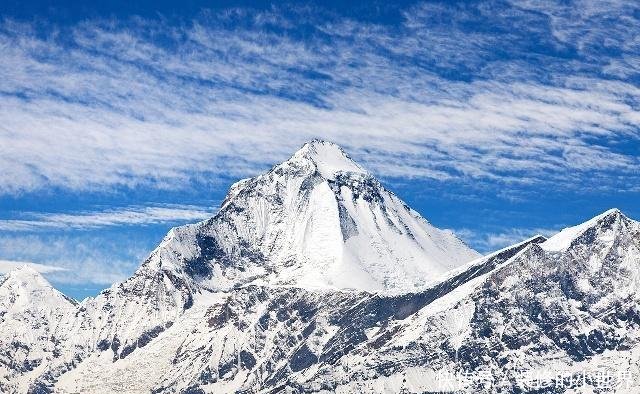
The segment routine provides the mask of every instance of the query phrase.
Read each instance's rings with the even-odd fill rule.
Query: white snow
[[[340,172],[350,172],[366,174],[367,172],[365,169],[356,163],[337,145],[331,142],[319,140],[314,140],[306,144],[294,154],[290,160],[292,162],[311,160],[315,165],[319,173],[326,179],[330,180],[334,179],[336,174]]]
[[[213,219],[197,224],[173,229],[152,255],[150,265],[180,273],[183,262],[199,255],[196,238],[203,235],[215,239],[224,252],[233,254],[243,245],[248,245],[266,260],[234,258],[242,262],[242,269],[221,266],[219,262],[212,262],[216,275],[205,283],[209,289],[226,290],[238,284],[256,281],[263,284],[296,286],[316,290],[341,289],[376,291],[397,293],[411,291],[424,286],[445,272],[480,256],[448,231],[437,229],[385,188],[359,165],[354,162],[334,143],[315,141],[306,144],[288,160],[274,167],[268,173],[238,182],[232,186],[218,214]]]
[[[388,392],[437,390],[435,367],[456,367],[445,357],[432,359],[427,366],[414,360],[437,356],[445,344],[457,351],[479,336],[472,322],[478,311],[484,311],[479,292],[486,283],[499,294],[497,305],[517,299],[514,293],[529,291],[523,285],[539,268],[553,271],[557,264],[584,264],[574,276],[576,288],[591,292],[612,274],[616,289],[591,305],[607,312],[622,300],[634,306],[640,284],[640,247],[637,241],[640,224],[625,219],[597,229],[597,238],[587,246],[565,251],[578,236],[618,211],[612,209],[581,225],[566,230],[542,244],[543,250],[526,241],[481,258],[450,232],[437,229],[381,185],[334,144],[314,140],[268,173],[233,184],[219,213],[208,221],[172,229],[131,278],[78,305],[58,292],[33,268],[23,267],[0,279],[0,358],[0,392],[26,392],[36,378],[52,373],[55,392],[148,392],[161,386],[178,393],[197,383],[207,392],[231,392],[264,388],[260,380],[288,365],[294,352],[304,344],[317,359],[313,366],[285,377],[292,382],[316,385],[326,382],[335,383],[336,392]],[[360,311],[367,302],[392,294],[417,291],[462,274],[466,283],[449,284],[447,292],[401,320],[383,318],[363,327],[366,338],[335,364],[323,364],[319,357],[333,338],[351,331],[338,311]],[[573,332],[587,334],[605,322],[587,319],[577,300],[568,300],[559,291],[539,294],[543,305],[561,302],[566,313],[585,323],[572,328]],[[508,302],[508,310],[488,316],[497,331],[493,339],[509,336],[515,318],[525,315],[515,304]],[[557,351],[535,356],[530,364],[571,365]],[[528,344],[518,350],[502,350],[501,356],[509,355],[509,367],[533,355],[526,353]],[[623,360],[631,354],[637,366],[638,350],[604,353],[593,360]],[[522,249],[510,259],[495,261],[495,269],[471,279],[480,269],[494,266],[493,256],[512,248]],[[255,359],[255,368],[240,367],[240,352],[249,350]],[[201,383],[202,372],[209,367],[216,379]],[[620,325],[619,334],[640,337],[636,331]],[[228,380],[219,376],[223,365],[232,365]],[[386,377],[378,371],[391,365],[400,368]],[[147,331],[159,328],[153,339],[143,337]],[[136,349],[122,356],[123,347],[137,345]],[[399,298],[414,302],[412,295]]]
[[[620,210],[616,208],[613,208],[579,225],[563,229],[561,232],[551,237],[540,246],[546,251],[555,252],[565,250],[570,247],[571,243],[584,232],[595,225],[604,218],[610,215],[617,215],[621,214]]]
[[[280,255],[273,256],[275,260],[309,262],[287,270],[277,281],[307,288],[327,288],[398,292],[410,291],[433,281],[435,277],[478,256],[451,233],[433,227],[416,212],[410,209],[399,199],[381,186],[375,186],[375,190],[383,199],[380,204],[367,201],[359,193],[359,187],[365,187],[371,176],[359,165],[354,162],[335,144],[322,141],[313,141],[305,145],[286,162],[275,168],[308,167],[319,172],[324,179],[314,186],[308,199],[301,199],[299,185],[302,179],[285,179],[276,181],[286,183],[287,196],[284,200],[290,204],[285,212],[287,217],[278,221],[289,226],[278,231],[286,232],[293,231],[292,235],[278,234],[278,246],[269,245],[268,250],[281,249]],[[351,184],[332,191],[327,181],[333,180],[338,173],[349,176]],[[353,234],[344,235],[340,229],[339,204],[353,226]],[[291,257],[291,251],[296,251],[296,255]],[[275,226],[271,223],[271,232]]]

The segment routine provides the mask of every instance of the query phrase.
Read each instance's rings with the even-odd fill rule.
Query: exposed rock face
[[[640,242],[640,225],[615,209],[550,238],[536,237],[481,258],[449,232],[435,229],[333,144],[317,141],[308,144],[287,161],[263,175],[234,184],[217,215],[204,222],[173,229],[131,278],[79,304],[64,297],[35,272],[25,268],[8,275],[0,284],[0,392],[82,393],[127,392],[131,393],[324,392],[449,392],[571,392],[570,387],[532,388],[517,375],[522,371],[578,372],[591,369],[632,372],[638,367]],[[489,376],[492,380],[450,381],[443,387],[442,372],[468,376]]]

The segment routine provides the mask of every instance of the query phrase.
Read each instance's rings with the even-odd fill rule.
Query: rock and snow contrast
[[[3,380],[0,384],[0,392],[28,392],[29,383],[45,371],[49,360],[62,355],[61,341],[64,337],[66,325],[72,320],[77,310],[77,303],[58,292],[36,271],[27,265],[11,272],[0,280],[0,372]]]
[[[480,258],[451,233],[433,227],[333,144],[315,140],[265,174],[233,184],[218,214],[204,222],[172,229],[131,278],[79,303],[69,300],[28,267],[9,273],[0,284],[0,393],[301,393],[548,392],[605,392],[583,372],[609,373],[616,392],[638,393],[637,375],[640,364],[640,307],[640,224],[614,209],[547,239],[538,236]],[[564,373],[562,382],[538,388],[521,373]],[[584,377],[580,385],[572,381]]]
[[[266,174],[238,182],[232,186],[218,214],[209,221],[173,229],[146,264],[156,269],[170,270],[178,275],[186,274],[189,278],[197,277],[199,284],[215,291],[226,290],[245,283],[261,283],[265,285],[287,285],[312,289],[351,289],[355,290],[405,292],[420,288],[448,270],[479,257],[450,232],[435,228],[385,188],[372,176],[347,156],[338,145],[321,141],[314,141],[305,145],[288,160],[274,167]]]

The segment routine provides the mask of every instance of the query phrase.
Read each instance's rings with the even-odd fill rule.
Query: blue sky
[[[435,225],[456,231],[467,243],[483,253],[539,233],[550,234],[615,206],[636,220],[640,215],[640,4],[626,1],[582,1],[348,2],[298,2],[294,3],[218,2],[214,9],[199,2],[111,2],[100,5],[78,5],[73,2],[7,2],[0,7],[0,260],[43,264],[48,278],[67,294],[80,299],[130,275],[170,227],[212,216],[231,182],[256,174],[285,159],[307,140],[318,137],[336,142]]]

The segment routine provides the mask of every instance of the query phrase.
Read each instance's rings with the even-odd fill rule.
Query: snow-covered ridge
[[[448,231],[437,229],[385,188],[369,173],[354,161],[338,146],[330,142],[315,140],[306,144],[286,161],[275,166],[267,173],[235,183],[231,188],[218,213],[207,221],[174,229],[152,255],[147,265],[182,273],[196,273],[200,284],[212,290],[227,289],[252,282],[303,287],[309,289],[331,289],[404,292],[423,287],[448,270],[480,256]]]
[[[333,144],[315,140],[266,173],[234,184],[217,215],[206,221],[172,229],[132,277],[79,304],[65,298],[32,269],[22,268],[0,280],[0,393],[99,393],[106,392],[157,393],[281,392],[302,393],[339,392],[411,393],[444,391],[430,379],[436,369],[467,373],[486,367],[503,377],[521,367],[534,368],[550,363],[566,369],[593,366],[637,368],[640,364],[640,224],[614,209],[546,240],[540,235],[480,258],[449,232],[435,228]],[[527,392],[511,385],[500,392]],[[483,392],[477,386],[467,392]]]
[[[603,231],[615,231],[617,226],[622,222],[633,222],[628,218],[617,208],[613,208],[606,211],[585,222],[573,227],[566,228],[557,234],[551,237],[540,246],[545,250],[558,252],[559,251],[568,249],[577,239],[590,230],[599,229]]]
[[[35,272],[26,269],[11,275],[0,286],[0,295],[10,300],[16,289],[27,289],[28,305],[3,313],[17,302],[0,308],[0,364],[15,366],[1,371],[0,389],[4,392],[53,392],[60,393],[117,391],[169,393],[174,392],[204,393],[288,390],[293,393],[316,393],[318,387],[330,387],[334,391],[352,392],[360,388],[382,393],[440,391],[430,379],[419,379],[438,369],[473,371],[479,366],[488,365],[498,374],[510,375],[513,366],[533,368],[551,360],[562,368],[578,368],[593,357],[599,368],[616,368],[622,359],[632,369],[634,352],[620,349],[637,349],[640,332],[635,325],[640,316],[636,307],[640,273],[640,225],[615,210],[576,227],[563,250],[544,250],[544,237],[535,237],[478,259],[448,273],[419,291],[400,295],[324,289],[320,292],[256,279],[222,291],[214,291],[207,258],[224,260],[230,256],[209,245],[214,220],[172,231],[132,278],[78,305],[68,301]],[[56,302],[38,302],[40,293]],[[368,174],[357,174],[349,179],[370,179]],[[19,343],[20,352],[5,352]],[[522,392],[514,386],[503,393]],[[375,196],[375,205],[387,201]],[[602,361],[601,354],[615,361]]]
[[[499,260],[503,262],[514,256],[514,251],[519,251],[530,244],[540,244],[545,242],[548,240],[543,236],[538,234],[527,239],[493,252],[469,262],[459,267],[446,272],[442,277],[438,278],[437,282],[444,282],[461,274],[475,271],[486,270],[485,265],[489,262]]]

